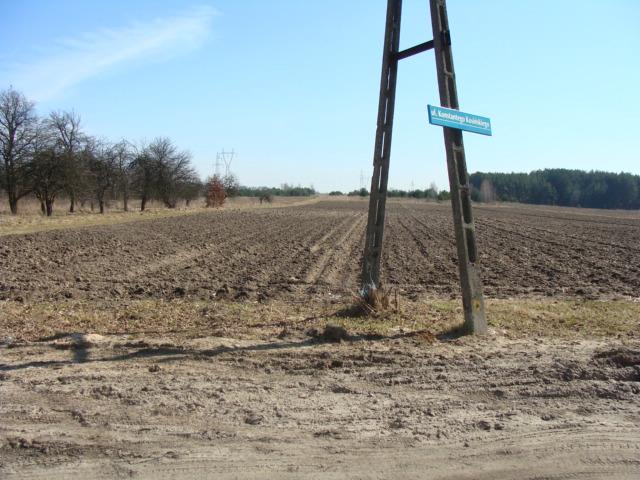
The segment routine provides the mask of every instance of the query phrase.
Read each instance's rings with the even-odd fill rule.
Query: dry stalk
[[[388,309],[391,305],[390,294],[385,290],[381,288],[369,288],[365,294],[351,294],[355,301],[355,305],[349,309],[351,314],[355,316],[374,316],[379,314]],[[398,307],[397,292],[396,294],[396,312]]]

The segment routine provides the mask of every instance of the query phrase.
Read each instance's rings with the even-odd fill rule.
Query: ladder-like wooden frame
[[[361,281],[364,295],[368,290],[380,288],[380,267],[385,220],[388,179],[398,68],[399,60],[432,49],[435,53],[441,107],[459,109],[446,4],[446,0],[430,0],[433,40],[402,51],[399,50],[402,0],[388,0],[376,136],[374,149],[373,170]],[[484,335],[487,330],[481,280],[479,275],[477,247],[470,195],[470,188],[462,132],[456,129],[443,127],[459,268],[466,332]]]

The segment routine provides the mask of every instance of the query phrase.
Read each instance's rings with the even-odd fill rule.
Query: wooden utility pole
[[[397,79],[401,16],[402,0],[388,0],[381,78],[376,136],[374,148],[373,171],[370,193],[368,219],[365,243],[361,281],[364,292],[378,287],[380,283],[380,265],[385,219],[388,177]]]
[[[362,282],[363,293],[380,286],[380,264],[384,229],[387,188],[398,62],[400,60],[431,49],[435,52],[440,101],[442,107],[458,110],[459,106],[451,48],[451,37],[447,18],[446,0],[430,0],[433,40],[399,52],[399,42],[402,0],[388,0],[387,15],[376,139],[374,151],[373,172],[364,255],[363,259]],[[455,128],[443,127],[453,213],[465,322],[465,330],[470,333],[485,334],[487,329],[481,282],[477,265],[478,257],[462,131]]]

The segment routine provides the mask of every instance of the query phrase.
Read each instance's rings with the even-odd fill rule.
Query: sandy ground
[[[0,479],[35,478],[100,478],[185,479],[198,478],[503,479],[640,478],[640,217],[635,214],[514,206],[477,206],[475,214],[491,334],[483,338],[457,337],[450,333],[461,317],[450,205],[419,202],[390,202],[383,267],[385,280],[395,298],[395,311],[367,319],[343,316],[357,289],[367,202],[315,199],[286,206],[252,207],[151,217],[115,214],[95,224],[93,216],[49,219],[0,226]],[[340,341],[321,333],[329,322],[344,324],[352,334]]]
[[[217,478],[469,478],[480,479],[601,478],[640,478],[640,341],[511,339],[495,330],[486,338],[404,335],[382,338],[355,337],[338,343],[300,333],[255,341],[208,337],[201,338],[77,335],[33,343],[15,344],[0,350],[0,478]]]

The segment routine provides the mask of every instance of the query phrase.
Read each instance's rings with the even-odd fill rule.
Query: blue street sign
[[[429,123],[435,125],[457,129],[490,136],[492,135],[491,128],[491,123],[489,118],[467,113],[452,109],[436,106],[428,105]]]

